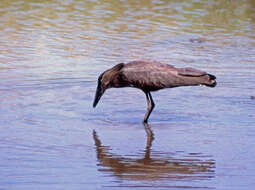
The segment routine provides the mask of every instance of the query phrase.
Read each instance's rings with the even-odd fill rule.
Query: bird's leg
[[[146,94],[147,103],[148,105],[147,111],[144,118],[143,123],[147,123],[148,121],[148,119],[155,105],[151,95],[149,91],[148,93],[144,93]]]

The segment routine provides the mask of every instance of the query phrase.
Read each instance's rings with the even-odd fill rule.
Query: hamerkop
[[[190,86],[203,85],[211,87],[216,87],[216,77],[203,71],[191,68],[176,68],[170,65],[157,62],[137,61],[133,61],[125,64],[123,63],[118,64],[102,73],[98,79],[98,84],[93,105],[95,108],[106,89],[111,88],[132,87],[140,89],[145,93],[147,101],[148,107],[143,122],[147,123],[150,115],[155,105],[150,92],[155,91],[166,88],[170,88],[182,86]]]

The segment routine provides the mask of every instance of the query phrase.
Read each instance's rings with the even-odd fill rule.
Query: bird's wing
[[[206,72],[202,71],[192,68],[180,68],[176,69],[178,70],[178,75],[185,76],[197,77],[202,76],[207,74]]]
[[[172,66],[164,64],[142,64],[138,66],[138,64],[136,65],[128,65],[128,67],[123,67],[121,74],[122,74],[123,78],[128,85],[130,86],[139,88],[146,91],[153,91],[172,86],[176,83],[177,77],[178,74],[177,69]]]
[[[139,88],[146,92],[153,91],[165,88],[170,88],[180,86],[192,86],[201,84],[205,84],[215,82],[210,80],[215,80],[216,77],[208,74],[206,72],[192,68],[176,68],[170,65],[157,62],[134,61],[124,65],[122,69],[120,70],[119,75],[124,85],[122,86],[127,86]]]

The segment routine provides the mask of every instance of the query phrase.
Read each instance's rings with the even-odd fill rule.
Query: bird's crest
[[[110,75],[112,75],[116,74],[116,72],[120,71],[124,65],[124,63],[120,63],[116,65],[107,71],[111,72],[110,73]]]
[[[116,65],[110,69],[106,70],[102,75],[103,76],[98,77],[100,78],[101,81],[102,79],[102,77],[104,81],[109,82],[115,77],[117,73],[121,70],[124,65],[124,63],[120,63]]]

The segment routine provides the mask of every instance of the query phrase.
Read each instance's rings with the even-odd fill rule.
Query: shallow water
[[[255,4],[253,0],[241,1],[170,1],[100,1],[57,0],[38,1],[4,0],[0,2],[0,149],[0,189],[133,189],[252,189],[255,184],[254,153],[255,137],[255,99]],[[218,84],[216,88],[194,87],[167,89],[152,93],[156,106],[150,118],[150,126],[144,126],[140,123],[146,111],[146,102],[144,94],[139,90],[128,88],[108,90],[102,98],[96,109],[92,108],[97,79],[101,72],[117,63],[138,59],[155,60],[181,67],[195,67],[216,75]]]

